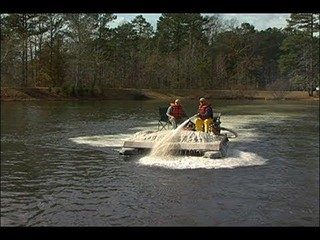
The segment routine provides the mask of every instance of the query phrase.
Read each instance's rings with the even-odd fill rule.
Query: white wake
[[[255,153],[255,149],[248,149],[248,151],[241,151],[236,149],[236,144],[241,143],[259,141],[260,136],[253,124],[259,124],[259,122],[271,121],[274,125],[277,122],[285,121],[289,116],[282,115],[272,113],[274,114],[258,115],[244,115],[224,116],[222,120],[222,126],[225,127],[236,130],[238,137],[234,139],[230,139],[229,147],[227,157],[220,159],[211,159],[195,156],[143,156],[136,162],[141,165],[161,167],[175,169],[194,169],[201,168],[208,169],[231,168],[262,165],[268,161]],[[146,132],[153,131],[157,128],[154,121],[149,124],[146,124],[146,127],[138,127],[131,130],[140,130],[135,134],[118,134],[108,135],[84,136],[74,138],[69,139],[78,144],[82,144],[99,147],[104,147],[121,148],[126,140],[135,138],[140,138],[145,135]],[[160,131],[158,135],[159,140],[165,135],[165,131]],[[158,137],[154,137],[151,133],[151,141],[153,141]],[[268,134],[266,131],[264,135]]]

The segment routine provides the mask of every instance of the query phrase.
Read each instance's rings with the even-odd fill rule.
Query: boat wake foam
[[[141,165],[153,167],[160,167],[174,169],[220,169],[224,168],[229,169],[248,166],[257,166],[266,164],[267,160],[253,152],[247,152],[229,148],[227,156],[221,159],[212,159],[196,156],[146,156],[139,159],[137,163]],[[141,130],[134,135],[130,134],[98,135],[96,136],[85,136],[68,139],[78,144],[83,144],[95,147],[102,147],[119,148],[123,147],[123,142],[129,139],[143,138],[147,135],[153,137],[152,134],[145,134],[155,129],[154,122],[150,123],[148,126],[134,129],[135,130]],[[274,116],[256,115],[244,115],[240,117],[243,121],[239,121],[239,116],[228,116],[224,118],[224,125],[229,128],[236,129],[239,134],[238,138],[232,139],[232,142],[236,143],[250,142],[255,140],[260,137],[254,128],[250,128],[246,127],[252,122],[256,122],[265,121]],[[166,131],[160,131],[162,132],[157,134],[160,141],[162,134],[165,135]],[[286,120],[285,116],[281,117],[279,120]],[[155,139],[148,139],[154,142]]]
[[[171,156],[163,157],[147,156],[143,157],[138,160],[138,164],[149,166],[162,167],[172,169],[221,169],[225,168],[230,169],[239,167],[263,165],[268,161],[254,153],[250,152],[246,152],[237,150],[230,150],[227,157],[220,159],[210,159],[202,157],[186,156]]]

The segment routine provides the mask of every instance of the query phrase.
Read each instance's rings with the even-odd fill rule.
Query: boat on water
[[[231,137],[237,137],[237,133],[232,130],[221,127],[220,117],[221,113],[215,113],[213,124],[210,127],[208,133],[195,130],[194,118],[192,117],[187,120],[178,129],[166,130],[144,131],[138,132],[124,142],[123,146],[119,153],[123,155],[135,155],[147,152],[151,152],[158,148],[166,150],[160,154],[181,155],[190,155],[201,156],[209,158],[224,158],[227,154],[229,137],[227,133],[230,132],[234,135]]]

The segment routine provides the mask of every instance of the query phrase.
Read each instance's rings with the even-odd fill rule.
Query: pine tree
[[[319,22],[320,14],[306,13],[295,13],[290,15],[290,19],[287,20],[288,24],[287,28],[290,32],[295,30],[304,32],[312,38],[314,37],[314,33],[320,33],[319,24]]]
[[[295,72],[296,74],[293,78],[300,78],[299,82],[303,81],[307,85],[307,89],[310,96],[313,96],[313,91],[315,88],[317,82],[319,82],[319,71],[316,69],[319,69],[319,56],[313,53],[318,52],[320,47],[318,38],[320,33],[319,24],[320,14],[306,13],[295,13],[290,15],[290,19],[287,20],[288,26],[285,30],[289,32],[288,40],[284,42],[283,49],[286,53],[280,61],[282,69],[288,69],[288,66],[284,66],[289,62],[284,59],[289,55],[293,56],[293,55],[297,56],[294,62],[290,62],[295,64],[291,68],[303,68],[303,70],[299,71],[291,71],[291,73]],[[295,52],[290,53],[294,48],[289,46],[295,38],[298,41],[303,38],[303,48],[300,44],[300,48]],[[318,37],[315,36],[315,33],[318,33]],[[301,73],[297,75],[297,72]]]

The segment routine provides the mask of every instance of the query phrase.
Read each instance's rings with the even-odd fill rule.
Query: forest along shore
[[[66,95],[58,88],[48,88],[44,87],[32,88],[17,88],[1,87],[1,101],[14,101],[37,100],[161,100],[161,99],[170,101],[175,98],[190,99],[197,99],[200,97],[205,97],[211,99],[245,99],[280,100],[319,100],[319,93],[316,92],[313,97],[309,96],[307,91],[266,91],[244,90],[201,90],[181,89],[177,90],[171,89],[131,89],[127,88],[123,89],[105,89],[102,94],[89,94],[83,93],[82,95],[71,97]]]

